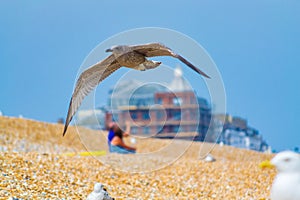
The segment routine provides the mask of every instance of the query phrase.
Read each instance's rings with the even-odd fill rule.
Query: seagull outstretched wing
[[[71,99],[70,102],[67,116],[63,133],[63,137],[64,136],[67,130],[69,124],[78,108],[81,104],[83,100],[98,84],[115,71],[121,67],[117,61],[115,59],[113,55],[111,55],[107,57],[107,58],[92,66],[83,72],[80,76],[77,81],[76,86]]]
[[[183,57],[181,55],[177,54],[174,52],[169,48],[159,43],[148,43],[150,44],[137,45],[131,46],[132,50],[137,52],[140,53],[146,57],[168,56],[171,56],[178,59],[182,62],[201,75],[202,75],[207,78],[211,78],[208,75],[196,67],[191,63]]]

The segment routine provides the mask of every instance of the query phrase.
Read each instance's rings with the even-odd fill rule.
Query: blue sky
[[[159,27],[172,29],[188,35],[202,45],[210,55],[218,67],[223,79],[227,98],[227,113],[246,118],[250,126],[257,128],[270,145],[277,150],[292,148],[300,145],[300,140],[298,128],[300,124],[300,82],[298,77],[300,72],[300,2],[296,0],[279,1],[275,0],[263,1],[259,0],[247,1],[168,1],[90,1],[84,3],[80,1],[4,1],[0,3],[0,58],[1,73],[0,86],[2,93],[0,100],[0,109],[5,115],[14,116],[21,114],[25,117],[43,121],[54,122],[60,117],[65,117],[76,76],[79,68],[90,51],[107,38],[120,32],[135,28],[150,27]],[[100,89],[106,92],[112,86],[115,80],[111,77]]]

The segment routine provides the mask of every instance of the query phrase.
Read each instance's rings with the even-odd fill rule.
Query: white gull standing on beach
[[[94,191],[88,195],[87,200],[114,200],[114,198],[110,197],[108,194],[108,193],[101,183],[96,183],[94,186]]]
[[[271,191],[271,200],[300,200],[300,155],[294,152],[290,151],[285,151],[278,153],[271,161],[271,165],[275,166],[277,169],[277,175],[273,183]]]

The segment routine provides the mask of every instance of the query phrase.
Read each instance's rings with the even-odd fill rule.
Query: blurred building
[[[197,134],[186,135],[184,138],[189,139],[203,140],[210,124],[211,114],[211,110],[208,103],[205,99],[197,97],[191,87],[184,78],[182,74],[181,68],[177,67],[174,71],[174,78],[169,85],[164,86],[153,83],[144,85],[137,81],[127,81],[121,84],[120,88],[118,88],[111,92],[109,100],[111,111],[106,114],[106,122],[117,121],[120,125],[124,127],[126,121],[131,121],[131,134],[159,137],[162,138],[171,138],[180,132],[192,132]],[[124,89],[127,92],[124,94]]]
[[[248,121],[244,119],[239,117],[235,117],[227,114],[228,115],[215,115],[214,117],[215,119],[224,120],[223,130],[218,138],[218,143],[220,143],[240,148],[243,148],[251,150],[262,151],[264,152],[269,150],[269,147],[257,130],[248,126],[247,122]]]
[[[150,106],[154,104],[154,100],[153,95],[157,92],[167,91],[167,88],[166,88],[161,85],[153,83],[148,84],[144,84],[141,82],[137,80],[126,80],[122,82],[115,88],[110,90],[107,104],[110,110],[117,110],[121,107],[128,106]]]

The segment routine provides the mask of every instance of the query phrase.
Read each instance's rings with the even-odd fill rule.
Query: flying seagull
[[[90,67],[81,74],[77,81],[76,86],[71,99],[63,133],[63,137],[67,130],[69,124],[78,108],[81,104],[84,97],[88,95],[98,84],[115,71],[120,68],[124,66],[125,67],[143,71],[157,67],[162,63],[157,61],[147,60],[147,57],[170,56],[178,59],[184,63],[196,72],[205,77],[211,78],[180,55],[175,53],[169,48],[159,43],[148,43],[150,44],[134,45],[130,46],[126,45],[120,45],[114,46],[106,50],[106,52],[111,52],[113,53],[103,60]]]

